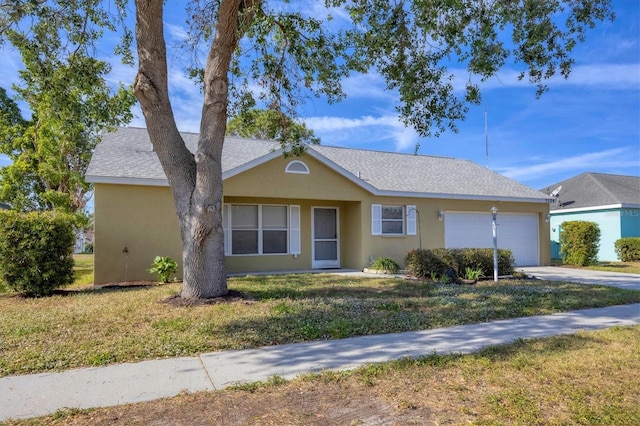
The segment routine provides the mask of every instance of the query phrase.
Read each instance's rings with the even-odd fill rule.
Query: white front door
[[[339,232],[338,234],[339,225],[338,208],[330,207],[314,207],[312,210],[312,268],[340,268],[339,253]]]

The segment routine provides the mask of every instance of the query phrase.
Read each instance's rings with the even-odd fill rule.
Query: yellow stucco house
[[[498,246],[512,250],[517,266],[549,264],[548,196],[470,161],[450,158],[311,145],[303,157],[284,158],[278,142],[229,137],[226,141],[223,153],[225,253],[228,273],[336,268],[362,269],[379,256],[391,257],[401,265],[407,252],[415,248],[460,247],[492,247],[491,206],[497,206]],[[167,181],[145,129],[128,127],[106,134],[96,149],[86,175],[86,180],[95,184],[95,284],[153,279],[147,271],[156,255],[168,256],[181,261],[181,246],[175,209]],[[182,133],[186,144],[193,151],[197,143],[197,134]]]

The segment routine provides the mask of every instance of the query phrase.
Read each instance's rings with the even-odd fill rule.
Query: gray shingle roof
[[[96,148],[86,173],[89,180],[97,178],[146,179],[154,181],[166,181],[166,177],[150,142],[147,130],[142,128],[123,127],[112,133],[106,133]],[[281,147],[278,143],[247,139],[227,138],[223,150],[223,160],[222,165],[224,173],[265,155]],[[197,145],[198,135],[194,133],[181,133],[186,145],[191,152],[195,152]]]
[[[378,195],[439,196],[450,198],[535,201],[543,202],[548,197],[542,193],[470,161],[451,158],[332,147],[319,145],[310,147],[307,154],[316,158],[343,175]],[[146,129],[126,127],[104,135],[102,142],[97,146],[86,174],[88,181],[95,182],[137,181],[141,184],[166,184],[166,179],[156,155],[153,151]],[[222,166],[224,175],[229,176],[277,156],[280,146],[279,142],[227,137],[223,150]],[[198,135],[193,133],[181,133],[190,151],[195,152]]]
[[[580,208],[613,205],[640,205],[640,177],[587,172],[549,186],[541,191],[549,194],[555,189],[562,186],[558,194],[558,202],[551,205],[551,210]]]
[[[492,197],[498,196],[502,197],[547,198],[542,193],[470,161],[452,158],[339,148],[324,146],[314,146],[313,149],[331,161],[357,176],[381,191],[408,192],[430,194],[470,195]]]

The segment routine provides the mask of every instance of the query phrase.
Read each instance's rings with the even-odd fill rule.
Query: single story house
[[[597,223],[601,233],[598,260],[603,261],[618,261],[614,246],[615,241],[624,237],[640,237],[640,177],[587,172],[549,186],[542,191],[555,197],[557,201],[550,206],[550,230],[552,253],[554,259],[560,259],[559,235],[562,229],[562,223],[569,221],[588,221]]]
[[[90,229],[80,229],[76,231],[74,247],[74,253],[83,253],[92,252],[93,250],[94,231]]]
[[[466,160],[314,145],[302,157],[284,158],[278,142],[228,137],[223,150],[224,220],[226,262],[227,272],[242,272],[339,268],[362,269],[379,256],[391,257],[401,265],[406,254],[414,248],[463,247],[492,247],[491,206],[498,207],[498,247],[511,249],[519,266],[550,264],[547,217],[549,210],[547,195]],[[94,153],[85,178],[95,184],[95,283],[153,279],[147,271],[156,255],[167,256],[181,262],[181,246],[174,204],[166,178],[144,128],[127,127],[104,135]],[[198,134],[182,133],[185,143],[194,152]]]

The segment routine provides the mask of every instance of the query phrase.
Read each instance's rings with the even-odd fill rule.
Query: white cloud
[[[343,89],[348,98],[362,98],[381,99],[391,101],[397,101],[397,95],[393,92],[386,90],[386,82],[382,76],[376,72],[371,72],[366,74],[355,74],[342,80]]]
[[[554,79],[554,84],[560,83],[563,84],[583,86],[598,86],[603,88],[616,89],[640,89],[640,64],[597,64],[585,66],[576,66],[567,80],[558,77]]]
[[[630,153],[628,148],[617,148],[596,152],[588,153],[564,158],[556,159],[527,166],[504,167],[497,171],[513,179],[529,179],[551,173],[557,173],[560,169],[564,172],[569,172],[574,170],[580,172],[596,168],[609,167],[625,168],[626,167],[637,167],[637,162]]]
[[[421,139],[415,130],[404,125],[397,116],[389,115],[373,116],[369,115],[356,118],[351,118],[328,116],[304,118],[304,123],[318,135],[325,144],[353,146],[370,146],[376,144],[382,144],[393,143],[396,151],[403,151],[412,150]]]
[[[166,21],[164,21],[165,32],[169,35],[172,40],[180,42],[186,40],[188,36],[188,30],[184,26],[172,24]]]
[[[332,117],[324,116],[322,117],[314,117],[304,118],[307,125],[317,131],[340,131],[368,126],[389,125],[389,117],[380,117],[366,116],[358,118]]]
[[[568,80],[557,74],[545,82],[550,88],[561,86],[578,86],[591,88],[612,89],[621,89],[638,90],[640,86],[640,64],[594,64],[590,65],[574,66]],[[526,75],[523,80],[518,80],[519,71],[511,68],[505,68],[486,81],[481,83],[479,76],[472,76],[471,81],[478,83],[483,90],[487,90],[499,88],[532,88]],[[453,68],[449,70],[454,74],[453,84],[456,91],[463,91],[469,79],[469,72],[460,68]]]

